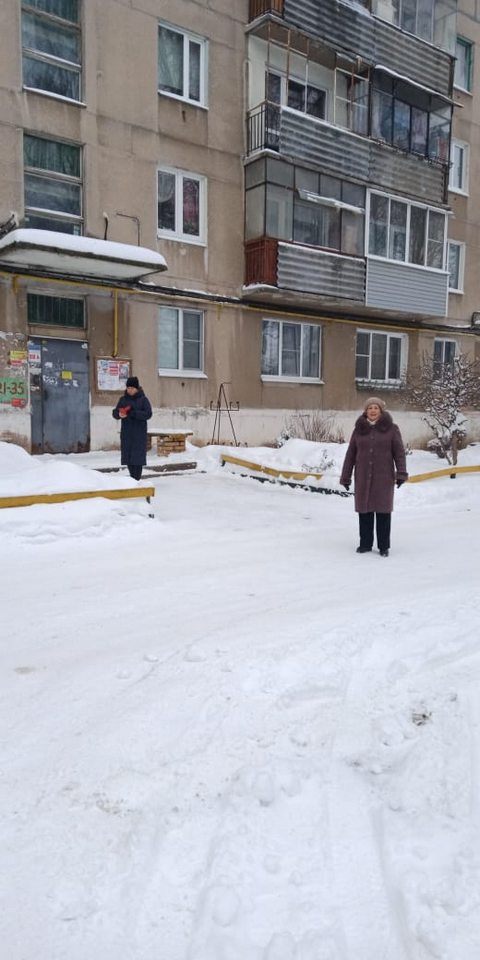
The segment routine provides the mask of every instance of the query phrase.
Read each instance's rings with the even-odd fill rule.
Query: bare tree
[[[441,362],[428,355],[424,355],[419,365],[407,379],[406,400],[408,404],[422,411],[422,418],[432,431],[437,442],[438,454],[446,458],[448,463],[453,465],[457,463],[458,451],[465,439],[468,420],[463,411],[480,406],[480,371],[479,364],[461,354],[447,362]]]

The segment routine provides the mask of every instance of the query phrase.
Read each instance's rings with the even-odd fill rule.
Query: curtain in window
[[[301,376],[300,359],[301,335],[301,324],[296,324],[282,323],[282,368],[281,372],[283,376],[293,376],[297,377]]]
[[[79,4],[80,0],[28,0],[29,6],[43,12],[56,16],[74,23],[79,23]]]
[[[201,60],[201,45],[197,42],[193,41],[189,41],[189,91],[188,95],[191,100],[198,102],[200,101],[200,82]]]
[[[165,307],[160,309],[160,313],[158,331],[158,366],[162,369],[179,369],[179,353],[178,349],[179,339],[178,324],[179,326],[178,309]]]
[[[158,228],[172,231],[176,230],[175,201],[176,180],[175,174],[164,172],[159,172],[158,177]]]
[[[25,203],[27,207],[53,211],[77,216],[81,216],[81,190],[80,185],[31,174],[25,174]]]
[[[200,184],[198,180],[185,177],[183,179],[183,232],[185,235],[200,236]]]
[[[371,379],[385,380],[386,376],[387,336],[382,334],[372,334],[371,341]]]
[[[425,261],[426,222],[427,210],[412,205],[410,216],[409,262],[420,265],[424,265]]]
[[[449,288],[453,290],[458,290],[460,287],[460,245],[451,243],[448,246],[448,260],[449,282]]]
[[[386,257],[387,253],[388,212],[388,198],[374,194],[371,195],[370,210],[369,241],[369,253],[374,255]]]
[[[443,269],[444,240],[445,226],[445,218],[444,214],[435,212],[431,210],[429,211],[428,226],[427,266],[439,269]]]
[[[184,56],[184,39],[182,34],[160,25],[159,30],[159,89],[176,95],[183,96]]]
[[[51,171],[78,178],[81,174],[81,148],[73,145],[49,140],[42,138],[24,135],[24,162],[26,167]]]
[[[44,90],[76,101],[80,99],[80,72],[71,70],[24,55],[23,60],[23,82],[25,86],[38,90]]]
[[[22,39],[24,47],[77,64],[80,64],[80,35],[77,29],[65,27],[34,15],[22,12]]]
[[[399,337],[390,337],[389,342],[388,378],[391,380],[398,380],[401,376],[401,341]]]
[[[303,327],[302,364],[302,377],[309,377],[318,378],[320,371],[320,328],[317,326],[306,324]]]
[[[406,234],[407,212],[407,205],[401,202],[391,200],[390,207],[389,249],[388,253],[389,259],[404,261],[406,256]]]
[[[279,374],[279,323],[271,320],[264,320],[262,328],[262,353],[261,370],[262,374],[275,376]]]

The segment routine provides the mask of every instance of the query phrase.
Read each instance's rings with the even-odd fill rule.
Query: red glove
[[[119,408],[119,415],[121,418],[125,418],[128,414],[131,408],[131,406],[129,405]]]

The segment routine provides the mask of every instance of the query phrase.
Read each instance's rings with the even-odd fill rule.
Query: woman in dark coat
[[[138,378],[132,376],[127,379],[125,393],[119,400],[112,412],[114,418],[121,421],[121,464],[127,466],[131,477],[137,480],[141,479],[143,465],[146,465],[147,437],[147,420],[152,417],[152,407],[139,384]]]
[[[376,517],[377,544],[381,557],[388,557],[390,545],[391,513],[393,509],[394,485],[401,486],[407,479],[405,450],[399,428],[385,409],[385,402],[373,396],[367,400],[363,414],[357,419],[342,468],[340,483],[348,490],[351,483],[352,473],[355,469],[355,509],[359,516],[360,542],[357,553],[371,552],[374,538],[374,521]]]

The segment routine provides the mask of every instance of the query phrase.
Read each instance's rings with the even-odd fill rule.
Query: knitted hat
[[[132,387],[138,389],[139,389],[139,381],[137,377],[135,376],[130,376],[126,381],[126,387]]]
[[[385,401],[380,398],[376,397],[371,397],[365,402],[364,409],[365,414],[369,405],[375,404],[379,407],[382,412],[386,410],[386,405]]]

